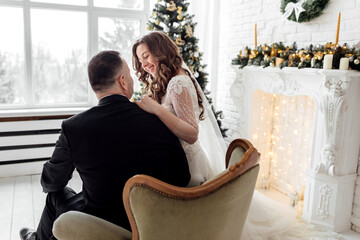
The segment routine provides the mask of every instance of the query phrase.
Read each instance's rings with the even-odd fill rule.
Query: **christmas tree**
[[[216,111],[212,104],[212,100],[210,96],[210,92],[205,89],[208,82],[207,75],[208,75],[204,70],[206,66],[201,64],[203,54],[199,50],[198,45],[198,39],[193,34],[196,25],[193,21],[194,15],[189,15],[187,11],[189,4],[186,0],[158,0],[154,7],[152,15],[148,23],[148,30],[152,30],[161,31],[167,34],[177,45],[185,63],[187,65],[201,87],[207,99],[210,103],[223,137],[226,137],[226,133],[227,129],[222,128],[221,120],[223,117],[222,111]]]

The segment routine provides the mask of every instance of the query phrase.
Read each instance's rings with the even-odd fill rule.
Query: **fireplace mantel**
[[[311,161],[307,170],[303,216],[308,221],[328,227],[334,231],[343,231],[351,228],[351,214],[359,154],[360,140],[360,71],[327,70],[307,68],[303,69],[291,68],[266,68],[251,66],[240,69],[236,66],[232,66],[236,73],[236,77],[231,87],[231,96],[240,115],[239,128],[232,137],[244,137],[250,139],[249,127],[252,95],[255,90],[263,90],[264,92],[291,96],[303,95],[312,97],[317,105],[316,110],[312,151]]]

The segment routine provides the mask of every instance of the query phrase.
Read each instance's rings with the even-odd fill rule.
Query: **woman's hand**
[[[148,96],[144,96],[140,101],[135,102],[140,108],[149,113],[157,115],[157,113],[161,110],[162,106]]]

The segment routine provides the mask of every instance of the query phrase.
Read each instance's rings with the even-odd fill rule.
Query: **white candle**
[[[332,69],[333,55],[329,54],[327,56],[326,54],[324,58],[323,69]]]
[[[314,56],[311,60],[311,67],[313,68],[315,65],[316,58]]]
[[[242,53],[244,57],[248,57],[248,52],[246,48],[243,48]]]
[[[349,58],[341,58],[340,61],[340,65],[339,69],[342,70],[348,70],[349,66]]]

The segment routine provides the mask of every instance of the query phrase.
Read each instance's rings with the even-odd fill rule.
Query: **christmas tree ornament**
[[[355,65],[358,65],[360,63],[359,59],[355,59],[354,62]]]
[[[157,16],[157,12],[153,12],[153,17],[156,18]]]
[[[200,65],[199,70],[200,71],[204,70],[203,69]]]
[[[199,57],[199,53],[197,52],[195,52],[194,55],[195,58],[198,58]]]
[[[163,0],[158,0],[158,2],[161,2]]]
[[[157,25],[159,25],[160,24],[160,20],[158,18],[155,23]]]
[[[190,24],[186,24],[188,25],[185,25],[185,29],[186,33],[185,38],[190,37],[190,39],[193,35],[193,31],[192,28]]]
[[[275,61],[275,65],[278,67],[279,67],[283,64],[284,60],[285,59],[281,58],[277,57]]]
[[[179,35],[179,36],[175,41],[176,45],[178,45],[179,46],[184,45],[184,41],[181,39],[181,35]]]
[[[199,77],[199,73],[197,72],[194,73],[195,78],[198,78]]]
[[[182,15],[179,14],[177,17],[177,18],[180,22],[183,18]]]
[[[170,1],[170,3],[168,7],[167,6],[166,10],[173,11],[177,10],[176,6],[174,2],[175,1]]]
[[[175,29],[181,26],[180,25],[178,22],[177,22],[173,22],[173,26]]]
[[[176,8],[178,9],[177,12],[178,14],[182,14],[182,8],[183,7],[179,6]]]
[[[149,30],[151,30],[151,26],[149,25],[147,25],[147,30],[151,31]]]
[[[189,66],[190,71],[194,74],[194,66]]]
[[[170,31],[170,29],[166,24],[163,28],[163,29],[165,33],[169,33]]]

